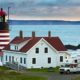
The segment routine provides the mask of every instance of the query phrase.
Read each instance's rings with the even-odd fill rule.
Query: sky
[[[36,19],[43,20],[45,19],[48,20],[46,19],[51,20],[76,20],[74,21],[79,20],[80,22],[80,0],[0,0],[0,7],[3,7],[7,12],[8,7],[10,7],[10,18],[13,19]]]

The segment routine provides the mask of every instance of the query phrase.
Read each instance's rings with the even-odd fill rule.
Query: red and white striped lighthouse
[[[5,19],[6,15],[6,11],[5,13],[1,7],[0,14],[0,50],[1,50],[8,44],[10,40],[9,35],[9,26]]]

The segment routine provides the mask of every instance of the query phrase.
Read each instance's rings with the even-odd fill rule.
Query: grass
[[[4,66],[0,66],[0,71],[3,70],[8,70],[10,69]]]
[[[33,68],[31,69],[27,69],[27,71],[36,72],[48,72],[48,69],[47,68],[43,69],[38,69],[40,68],[35,69]]]
[[[47,80],[47,78],[46,77],[38,76],[34,75],[36,76],[24,74],[16,71],[11,70],[8,68],[4,67],[0,67],[0,80]]]
[[[73,80],[80,80],[80,77],[78,77]]]
[[[11,70],[8,68],[2,66],[0,67],[0,80],[48,80],[48,76],[50,76],[51,75],[51,73],[49,73],[49,72],[59,72],[59,67],[56,67],[56,68],[51,68],[51,70],[49,70],[49,68],[42,68],[42,69],[28,69],[25,71],[25,73],[22,73],[22,72],[17,72],[18,71]],[[34,72],[41,72],[41,74],[40,73],[37,75],[37,73]],[[44,72],[47,74],[47,76],[44,75]],[[28,73],[29,70],[30,72]],[[47,72],[48,72],[48,73]],[[35,74],[35,75],[34,75]]]
[[[21,74],[16,74],[18,75],[14,74],[1,74],[0,76],[0,80],[47,80],[47,79],[43,77],[33,76],[29,76]]]

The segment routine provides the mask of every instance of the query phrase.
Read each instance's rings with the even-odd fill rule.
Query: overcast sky
[[[24,19],[55,19],[62,20],[60,19],[67,20],[80,20],[80,0],[0,0],[0,7],[3,7],[6,11],[8,7],[12,7],[10,9],[10,13],[11,17],[9,18]]]

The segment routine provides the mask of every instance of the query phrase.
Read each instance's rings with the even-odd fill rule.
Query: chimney
[[[32,38],[36,37],[35,36],[35,31],[33,31],[32,34]]]
[[[51,37],[51,31],[48,31],[48,37]]]
[[[19,35],[21,39],[22,37],[23,39],[23,31],[20,31]]]

